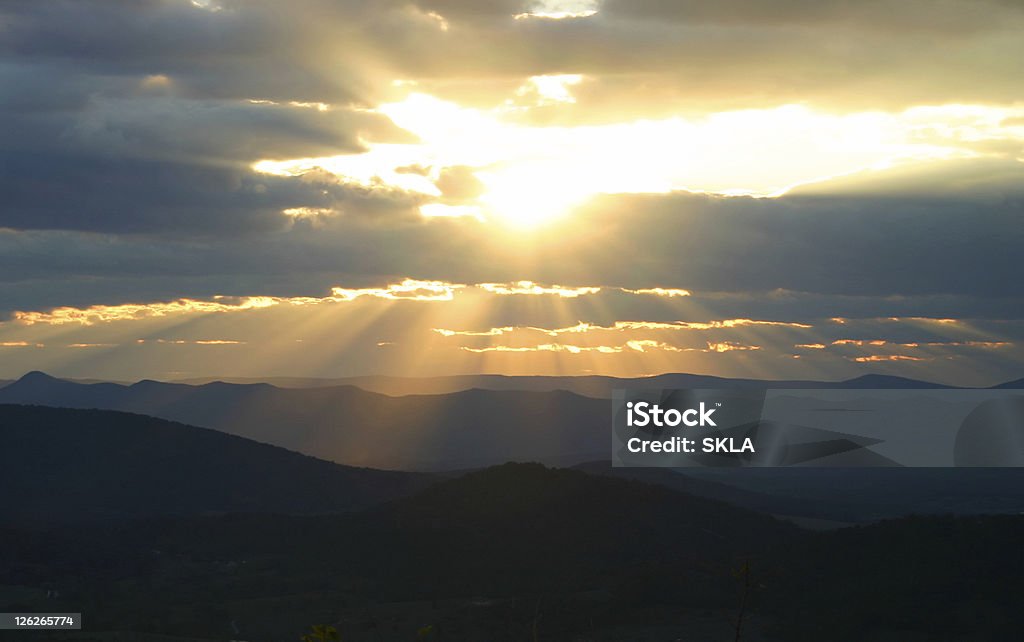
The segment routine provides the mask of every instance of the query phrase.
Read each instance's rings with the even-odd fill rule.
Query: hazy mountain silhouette
[[[105,411],[0,405],[0,486],[3,496],[0,522],[15,523],[111,519],[152,515],[194,514],[213,511],[253,511],[304,514],[349,511],[409,494],[435,481],[427,475],[347,467],[223,433],[139,415]]]
[[[1024,378],[1012,381],[1006,382],[993,387],[999,389],[1024,389]]]
[[[411,470],[456,470],[511,461],[532,461],[568,465],[605,458],[607,449],[607,401],[600,399],[614,387],[629,385],[672,388],[752,386],[765,382],[672,373],[638,380],[603,377],[504,377],[492,375],[427,379],[360,378],[386,387],[417,385],[435,390],[472,383],[511,388],[534,387],[538,390],[476,388],[443,394],[391,396],[370,392],[351,385],[319,388],[280,388],[266,383],[238,384],[216,382],[199,385],[143,381],[130,385],[111,383],[87,384],[53,378],[41,372],[33,372],[0,389],[0,402],[129,411],[211,428],[345,464]],[[795,381],[770,382],[775,387],[805,388],[824,387],[885,388],[941,387],[898,377],[871,375],[839,383]],[[575,388],[580,394],[552,388]]]
[[[310,389],[283,389],[265,384],[246,385],[215,383],[199,386],[143,381],[130,386],[115,384],[76,384],[33,372],[0,390],[0,403],[34,404],[61,407],[112,409],[133,412],[223,431],[344,464],[406,470],[462,469],[512,461],[542,461],[550,463],[575,463],[607,456],[608,402],[562,391],[546,392],[471,390],[444,395],[389,397],[350,386]]]
[[[609,398],[615,388],[723,388],[752,387],[778,389],[883,388],[947,388],[941,384],[884,375],[867,375],[844,381],[734,379],[712,376],[680,373],[669,373],[647,377],[623,378],[594,375],[570,376],[513,376],[492,374],[427,377],[364,376],[332,379],[289,377],[251,378],[194,378],[175,382],[198,385],[219,381],[242,384],[267,383],[284,388],[306,388],[351,385],[370,391],[393,396],[416,394],[444,394],[471,389],[542,391],[565,390],[588,397]]]

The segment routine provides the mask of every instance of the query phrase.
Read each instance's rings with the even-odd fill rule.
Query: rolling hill
[[[187,515],[214,512],[268,512],[303,514],[331,513],[354,510],[413,493],[435,481],[426,475],[347,467],[223,433],[139,415],[106,411],[0,405],[0,487],[2,491],[0,523],[17,524],[119,519],[159,515]]]

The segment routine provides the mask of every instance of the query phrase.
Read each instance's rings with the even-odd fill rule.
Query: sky
[[[718,2],[651,0],[50,0],[0,3],[0,379],[39,369],[56,375],[124,380],[232,376],[436,375],[477,373],[641,376],[673,371],[743,377],[840,379],[877,372],[963,385],[990,385],[1024,375],[1024,7],[1016,0],[737,0]]]

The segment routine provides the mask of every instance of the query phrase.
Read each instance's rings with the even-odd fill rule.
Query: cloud
[[[28,326],[39,325],[64,325],[68,324],[93,325],[99,323],[169,316],[181,314],[234,312],[269,307],[281,304],[283,300],[272,297],[250,297],[233,302],[219,301],[203,301],[187,299],[161,303],[125,304],[112,306],[98,305],[83,309],[68,307],[57,308],[48,312],[26,311],[16,311],[13,315],[14,321],[19,324]]]
[[[333,287],[329,297],[289,297],[257,296],[239,297],[217,296],[209,300],[182,299],[168,302],[97,305],[86,308],[60,307],[47,312],[37,311],[15,311],[12,316],[16,323],[28,326],[37,325],[59,325],[72,324],[89,325],[119,321],[165,317],[184,314],[203,314],[235,312],[267,308],[284,305],[301,306],[349,302],[362,297],[392,300],[427,301],[451,301],[455,291],[467,286],[433,281],[420,281],[412,279],[407,279],[381,288],[354,288]]]
[[[557,285],[545,286],[526,280],[511,283],[481,283],[478,287],[492,294],[505,295],[528,295],[533,296],[552,295],[564,298],[574,298],[585,295],[599,293],[602,288],[593,286],[567,287]]]
[[[760,346],[744,345],[731,342],[707,343],[707,349],[687,347],[681,347],[658,341],[646,339],[629,340],[623,345],[592,345],[584,346],[572,344],[552,343],[541,344],[533,346],[520,346],[494,345],[478,348],[466,346],[460,346],[461,350],[474,353],[503,352],[507,353],[562,352],[573,354],[595,353],[606,354],[618,354],[627,350],[641,353],[654,352],[711,352],[718,353],[734,351],[741,351],[760,350]]]
[[[664,297],[691,296],[692,293],[688,290],[676,288],[663,288],[658,287],[654,288],[647,288],[633,289],[623,288],[623,291],[633,294],[647,295],[651,295]]]
[[[570,344],[557,344],[549,343],[534,346],[522,347],[497,345],[478,348],[463,346],[459,349],[469,352],[476,353],[499,352],[521,353],[528,352],[566,352],[572,354],[595,352],[605,354],[612,354],[622,352],[624,346],[581,346]]]
[[[483,336],[498,336],[512,332],[516,329],[510,326],[498,328],[493,328],[483,331],[459,331],[441,328],[433,328],[433,331],[445,337],[458,336],[472,336],[476,337]]]
[[[156,323],[372,311],[419,329],[416,337],[471,359],[492,338],[513,347],[574,346],[593,355],[639,359],[646,353],[712,369],[717,348],[769,364],[801,349],[804,363],[912,367],[915,362],[849,361],[889,351],[928,360],[932,368],[960,358],[1006,373],[1019,361],[1024,134],[1018,102],[1024,25],[1021,3],[1000,0],[837,0],[715,3],[605,0],[605,3],[501,0],[58,0],[0,5],[0,317],[8,356],[32,345],[118,344],[102,334],[110,321]],[[775,199],[680,191],[689,177],[699,188],[725,192],[702,168],[721,168],[758,179],[756,194],[821,175]],[[539,217],[532,231],[496,223],[481,214],[480,204],[511,215]],[[211,327],[208,334],[146,336],[147,341],[233,336],[229,328]],[[411,127],[396,104],[437,129]],[[449,155],[428,136],[470,149]],[[407,309],[432,306],[429,324]],[[794,168],[779,159],[821,157]],[[483,113],[503,127],[489,127],[471,119]],[[46,332],[82,333],[53,343]],[[375,343],[406,336],[397,326]],[[180,344],[181,359],[202,344]]]
[[[673,352],[681,352],[689,349],[681,348],[662,342],[647,339],[645,340],[633,340],[625,342],[626,347],[637,352],[646,352],[650,350],[659,350]]]
[[[465,285],[448,283],[437,281],[424,281],[413,279],[406,279],[399,283],[390,285],[385,288],[373,288],[351,289],[336,287],[332,289],[332,298],[337,301],[350,301],[360,297],[366,296],[394,300],[441,301],[449,301],[453,299],[456,291],[465,288]]]
[[[182,339],[137,339],[135,344],[142,344],[149,343],[173,345],[188,345],[211,346],[242,345],[248,343],[243,341],[219,339],[186,340]]]
[[[456,203],[474,200],[484,193],[486,187],[474,174],[474,168],[465,166],[444,167],[440,172],[439,176],[435,183],[443,198],[448,202]]]
[[[916,357],[904,355],[867,355],[869,356],[847,357],[849,360],[860,363],[889,362],[909,361],[913,362],[928,361],[929,359],[920,357]]]
[[[743,351],[760,350],[761,346],[751,345],[746,345],[728,341],[721,342],[708,342],[707,346],[709,350],[718,353],[736,351]]]

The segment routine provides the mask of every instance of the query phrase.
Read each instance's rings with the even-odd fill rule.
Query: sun
[[[574,173],[561,154],[552,154],[550,147],[537,140],[537,130],[505,123],[493,113],[464,107],[424,94],[414,93],[401,102],[382,105],[377,109],[399,126],[417,135],[420,165],[435,167],[465,166],[473,168],[474,175],[484,188],[471,203],[431,204],[421,209],[426,216],[474,216],[478,219],[501,223],[514,228],[533,228],[558,218],[595,191],[585,171]],[[557,135],[557,127],[547,133]]]
[[[980,107],[945,106],[894,113],[871,112],[840,115],[818,112],[803,104],[715,113],[695,120],[680,117],[575,125],[533,125],[519,117],[536,106],[558,109],[575,103],[574,88],[588,81],[583,75],[559,75],[528,78],[515,96],[526,105],[511,100],[489,109],[468,107],[418,91],[372,109],[417,138],[415,143],[380,143],[365,141],[365,152],[324,158],[258,162],[253,167],[259,171],[294,175],[318,166],[347,182],[372,189],[395,188],[425,197],[419,212],[427,219],[440,217],[469,218],[499,224],[509,229],[534,229],[570,216],[575,207],[602,193],[660,193],[682,190],[725,195],[780,196],[792,187],[881,166],[966,155],[961,139],[977,139],[1017,112]],[[442,179],[454,168],[475,182],[473,190],[446,190]],[[951,125],[966,120],[971,127]]]
[[[595,190],[586,175],[574,175],[555,160],[520,164],[494,171],[482,171],[478,176],[487,189],[479,198],[485,217],[502,222],[514,228],[533,228],[556,220],[567,214],[571,209],[593,195]]]

